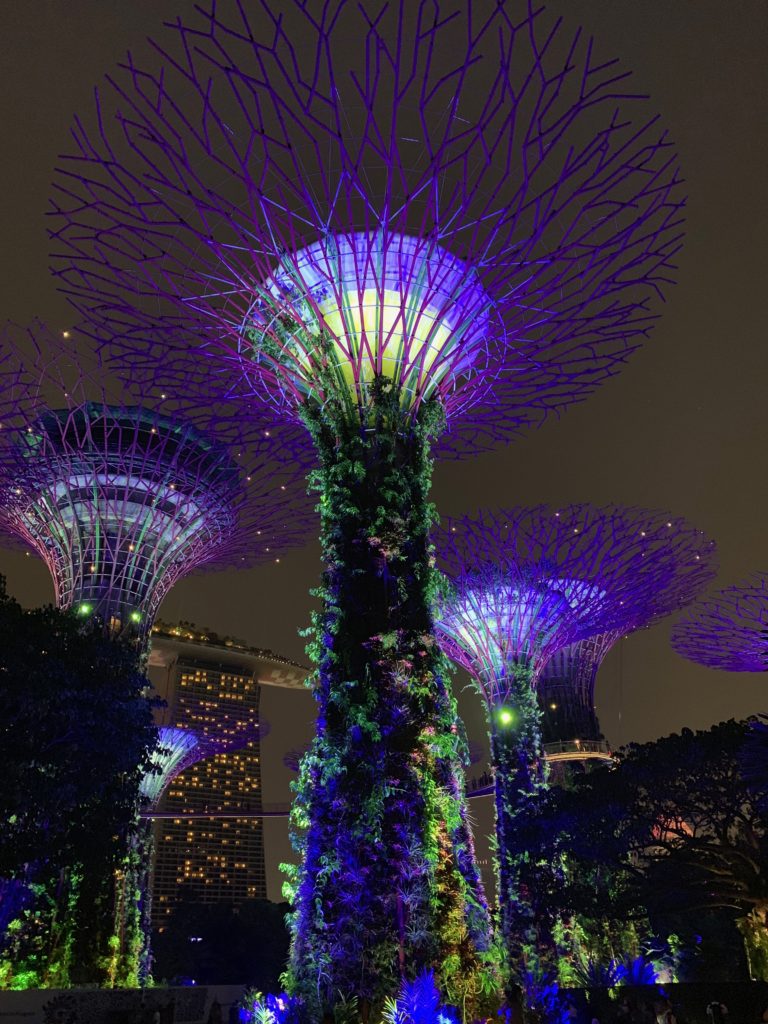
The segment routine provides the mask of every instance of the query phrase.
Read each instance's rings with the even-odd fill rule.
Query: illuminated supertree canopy
[[[614,629],[581,639],[558,650],[547,662],[539,675],[537,687],[545,749],[549,761],[580,761],[610,757],[596,714],[594,697],[597,674],[607,654],[621,637],[632,631],[650,626],[660,619],[681,609],[695,599],[714,574],[712,551],[704,549],[705,558],[698,561],[700,572],[690,572],[697,554],[702,555],[701,536],[687,529],[680,530],[681,521],[668,519],[666,534],[663,528],[653,536],[644,530],[646,543],[641,567],[634,570],[644,598],[642,606],[626,602],[618,607],[627,610],[627,614]]]
[[[390,2],[374,18],[353,3],[325,0],[318,14],[295,2],[277,16],[266,2],[256,6],[252,26],[239,3],[218,3],[195,22],[179,20],[156,45],[157,66],[141,69],[130,57],[97,95],[98,121],[74,126],[75,149],[60,164],[53,205],[54,255],[62,286],[92,319],[109,319],[133,358],[141,360],[144,326],[155,321],[158,295],[207,345],[241,353],[256,389],[297,417],[306,401],[341,402],[352,415],[370,405],[370,383],[382,375],[398,389],[401,407],[413,416],[432,395],[440,399],[452,429],[441,444],[476,451],[480,438],[496,440],[583,394],[608,374],[653,324],[648,302],[669,284],[680,239],[682,197],[673,146],[617,62],[598,57],[592,42],[578,32],[570,39],[540,11],[521,3],[475,5]]]
[[[151,810],[156,808],[160,799],[172,781],[188,768],[200,761],[218,754],[238,750],[251,742],[263,739],[269,730],[266,722],[253,722],[252,728],[239,730],[236,736],[178,727],[162,726],[158,729],[158,744],[152,759],[152,769],[144,776],[141,786],[141,793]]]
[[[64,339],[36,323],[28,331],[9,324],[2,335],[2,349],[15,355],[26,371],[17,379],[14,408],[5,416],[0,437],[0,525],[4,532],[44,559],[53,579],[57,604],[100,619],[112,630],[146,636],[162,599],[177,580],[196,569],[248,564],[273,559],[283,548],[303,541],[313,521],[310,504],[303,496],[302,467],[307,467],[307,445],[276,447],[272,438],[256,438],[251,428],[233,437],[230,423],[222,423],[223,441],[216,440],[218,424],[209,402],[197,415],[198,422],[207,416],[209,433],[204,433],[161,394],[139,406],[113,402],[96,368],[84,369],[73,350],[73,331]],[[184,406],[190,401],[190,389],[185,390]],[[87,348],[79,351],[87,363]]]
[[[515,821],[537,797],[546,781],[536,689],[543,666],[564,646],[645,623],[692,595],[714,576],[714,544],[702,532],[665,513],[642,509],[577,505],[559,509],[541,505],[445,521],[437,539],[437,550],[449,578],[436,612],[437,638],[449,656],[468,671],[488,706],[496,796],[500,920],[510,975],[519,979],[530,966],[525,960],[536,941],[532,909],[520,889]]]
[[[768,573],[756,572],[742,583],[725,588],[698,601],[676,624],[672,633],[672,646],[678,654],[700,664],[717,669],[739,672],[768,672]]]
[[[672,144],[615,62],[602,59],[579,33],[567,38],[532,5],[391,0],[376,12],[348,0],[254,6],[252,22],[238,0],[226,0],[173,25],[155,47],[155,65],[142,69],[129,57],[97,96],[97,116],[74,126],[75,150],[60,162],[51,214],[55,271],[63,289],[139,380],[182,380],[201,369],[227,380],[226,395],[271,405],[309,429],[317,450],[325,571],[312,649],[318,664],[318,735],[302,767],[294,822],[302,865],[288,890],[295,907],[289,984],[319,1018],[341,997],[379,1005],[403,980],[432,965],[448,1001],[481,1012],[475,994],[488,988],[489,924],[466,819],[461,768],[464,747],[431,617],[436,578],[429,559],[431,448],[466,453],[502,440],[589,392],[616,369],[654,323],[653,303],[674,274],[683,200]],[[156,331],[158,314],[174,331]]]
[[[482,692],[489,706],[499,708],[507,701],[510,667],[520,666],[531,671],[534,684],[547,660],[569,643],[613,629],[626,631],[678,606],[712,578],[714,542],[682,520],[663,512],[614,506],[571,505],[559,509],[541,504],[445,521],[437,537],[438,553],[450,581],[450,591],[441,603],[438,619],[438,635],[454,659],[482,683]]]

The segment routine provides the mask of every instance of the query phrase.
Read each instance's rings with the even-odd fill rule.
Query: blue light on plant
[[[403,981],[400,991],[396,999],[385,999],[383,1017],[385,1024],[459,1024],[459,1015],[454,1007],[444,1005],[432,971],[425,971],[412,981]]]

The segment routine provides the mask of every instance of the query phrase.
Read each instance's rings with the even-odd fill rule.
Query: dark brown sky
[[[437,467],[434,493],[443,512],[455,513],[481,505],[527,502],[613,501],[664,507],[687,516],[720,542],[722,584],[736,581],[753,569],[768,569],[767,415],[768,351],[765,333],[768,129],[768,4],[761,0],[552,0],[548,7],[597,35],[604,52],[620,56],[634,71],[638,89],[648,92],[678,145],[689,191],[688,234],[677,287],[672,292],[654,336],[623,372],[587,403],[509,448],[488,456]],[[193,7],[189,0],[7,0],[0,5],[0,105],[3,127],[3,158],[0,166],[4,249],[0,315],[24,322],[36,315],[65,326],[70,316],[48,277],[43,213],[55,156],[66,148],[70,115],[89,106],[92,86],[130,48],[141,58],[145,36],[157,31],[161,21]],[[614,744],[657,736],[686,725],[703,727],[728,716],[742,716],[768,707],[768,679],[712,672],[680,660],[668,649],[668,623],[627,640],[610,657],[599,678],[598,704],[605,733]],[[303,649],[295,631],[307,622],[307,592],[320,570],[316,547],[285,557],[279,566],[191,579],[176,587],[161,611],[166,618],[185,617],[301,658]],[[7,573],[11,590],[26,604],[41,603],[53,595],[45,569],[34,560],[0,551],[0,571]],[[482,730],[478,702],[473,696],[463,702],[472,733]],[[298,717],[303,730],[309,715],[309,701]]]

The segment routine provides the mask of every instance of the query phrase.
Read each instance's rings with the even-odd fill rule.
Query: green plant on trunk
[[[293,816],[294,844],[303,861],[284,891],[294,904],[288,985],[317,1019],[341,998],[355,999],[364,1018],[424,969],[433,968],[442,991],[455,993],[472,1015],[493,974],[488,920],[465,810],[462,773],[466,750],[451,689],[447,662],[435,642],[431,609],[437,578],[429,536],[435,513],[428,496],[431,480],[430,440],[443,428],[442,408],[435,402],[424,402],[415,416],[404,417],[399,389],[384,377],[368,384],[366,406],[352,414],[345,400],[305,405],[303,415],[314,440],[321,464],[310,482],[319,495],[324,569],[320,588],[321,610],[315,614],[307,650],[318,666],[313,684],[319,712],[317,735],[301,767]]]

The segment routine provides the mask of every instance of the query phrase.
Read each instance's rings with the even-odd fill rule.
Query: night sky
[[[546,6],[595,35],[604,55],[618,56],[633,70],[636,90],[648,93],[678,148],[689,197],[687,235],[678,278],[651,339],[617,376],[588,400],[510,446],[485,456],[436,466],[434,496],[444,514],[515,503],[617,502],[665,508],[689,518],[719,542],[722,585],[737,582],[754,569],[768,570],[768,475],[764,464],[768,445],[768,341],[765,330],[768,136],[768,4],[763,0],[554,0]],[[68,149],[68,130],[73,112],[90,110],[92,87],[130,48],[140,63],[147,50],[145,36],[158,32],[161,21],[192,10],[192,0],[6,0],[0,6],[0,106],[3,126],[2,219],[5,236],[0,316],[25,323],[36,315],[64,328],[74,319],[48,274],[44,213],[56,155]],[[598,709],[605,734],[614,746],[768,709],[768,678],[711,671],[679,659],[668,646],[670,620],[619,644],[606,661],[598,680]],[[160,610],[163,619],[183,618],[305,660],[297,629],[308,624],[308,592],[320,572],[319,549],[312,544],[273,565],[245,572],[192,577],[176,587]],[[265,699],[273,756],[309,734],[312,706],[309,698],[285,693]],[[0,550],[0,571],[7,575],[10,591],[28,606],[47,602],[53,593],[46,569],[36,560]],[[479,698],[468,692],[461,701],[470,732],[480,738],[484,723]],[[273,780],[276,790],[285,784],[281,768]],[[267,782],[265,799],[281,796]]]

